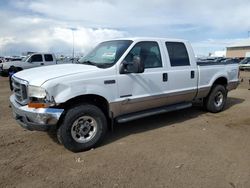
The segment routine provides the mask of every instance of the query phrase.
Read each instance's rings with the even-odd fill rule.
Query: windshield
[[[107,68],[112,66],[116,63],[132,42],[133,41],[127,40],[115,40],[113,41],[109,41],[101,43],[95,48],[87,55],[79,60],[78,63],[83,64],[87,64],[96,66],[100,68]]]
[[[26,60],[32,55],[29,55],[25,57],[20,61],[24,62],[28,61]]]

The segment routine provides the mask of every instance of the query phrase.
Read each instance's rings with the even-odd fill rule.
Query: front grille
[[[15,96],[16,101],[21,104],[24,105],[26,105],[28,103],[28,99],[27,88],[28,82],[17,78],[13,76],[12,75],[12,80],[13,92]]]

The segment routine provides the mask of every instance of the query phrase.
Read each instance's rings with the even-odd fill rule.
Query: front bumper
[[[13,94],[10,98],[10,101],[14,119],[24,128],[29,130],[48,131],[48,130],[56,128],[57,123],[62,114],[64,110],[63,109],[49,108],[37,108],[39,109],[32,108],[28,108],[28,106],[22,106],[15,101],[15,98]]]

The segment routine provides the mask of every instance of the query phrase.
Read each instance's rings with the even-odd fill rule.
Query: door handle
[[[168,80],[168,73],[163,73],[163,82],[167,82]]]
[[[39,64],[42,65],[44,65],[44,63]]]
[[[195,71],[192,70],[191,73],[191,79],[195,78]]]

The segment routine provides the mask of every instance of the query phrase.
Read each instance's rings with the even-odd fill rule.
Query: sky
[[[225,47],[243,40],[247,40],[250,29],[250,4],[249,0],[187,0],[116,0],[0,0],[0,55],[19,55],[23,52],[32,51],[55,52],[53,53],[68,55],[72,54],[73,40],[74,35],[74,46],[76,54],[83,55],[101,41],[115,38],[132,37],[155,37],[178,38],[189,40],[193,46],[196,56],[207,55],[216,51],[225,50]]]

